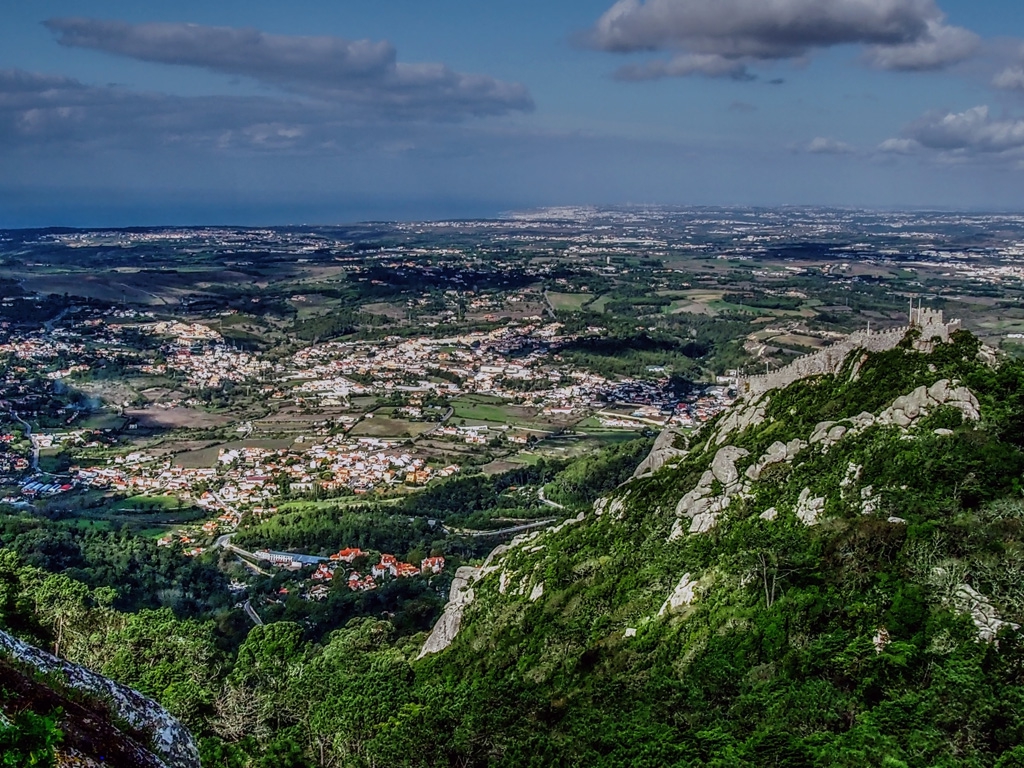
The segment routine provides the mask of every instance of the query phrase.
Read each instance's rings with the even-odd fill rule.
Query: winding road
[[[556,522],[558,518],[549,518],[506,528],[495,530],[488,530],[484,531],[441,527],[445,532],[451,534],[470,536],[475,538],[484,537],[491,537],[523,532],[537,528],[548,526]]]
[[[252,607],[250,600],[246,600],[243,606],[243,610],[250,619],[258,626],[262,626],[265,624]]]
[[[538,499],[541,503],[554,508],[561,510],[565,509],[564,505],[558,503],[550,500],[545,497],[544,491],[544,487],[542,485],[538,491]]]
[[[39,461],[40,449],[36,443],[32,438],[32,429],[30,424],[19,416],[17,412],[12,411],[11,416],[25,427],[25,436],[29,439],[32,446],[32,456],[31,465],[34,472],[39,473]]]

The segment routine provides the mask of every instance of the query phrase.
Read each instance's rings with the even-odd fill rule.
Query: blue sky
[[[335,223],[368,218],[427,218],[492,215],[511,208],[558,204],[813,205],[1018,209],[1024,188],[1024,16],[1009,1],[921,0],[571,0],[565,2],[421,0],[151,2],[37,0],[5,9],[0,34],[0,226],[196,223]]]

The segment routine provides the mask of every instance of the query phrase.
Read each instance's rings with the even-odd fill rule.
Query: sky
[[[440,0],[217,0],[146,0],[35,0],[5,5],[0,33],[0,227],[196,224],[333,224],[364,220],[493,216],[508,210],[555,205],[830,206],[1020,210],[1024,200],[1024,16],[1015,0]]]

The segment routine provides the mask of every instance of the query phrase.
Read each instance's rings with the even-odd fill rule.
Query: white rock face
[[[745,474],[752,481],[759,480],[764,470],[769,466],[794,460],[801,450],[807,447],[809,444],[797,438],[787,443],[777,441],[770,446],[764,454],[748,467]]]
[[[529,596],[529,600],[533,602],[537,600],[543,596],[544,588],[544,582],[538,582],[533,588]]]
[[[619,497],[612,499],[603,497],[596,500],[593,507],[596,516],[600,517],[606,514],[616,519],[620,518],[624,508],[623,498]]]
[[[697,534],[704,533],[712,529],[716,525],[717,519],[717,513],[706,512],[697,515],[693,518],[688,532],[692,534]]]
[[[876,654],[880,654],[891,642],[890,636],[886,628],[883,627],[878,629],[873,638],[873,643]]]
[[[718,428],[715,441],[720,446],[732,432],[741,432],[764,421],[766,414],[767,397],[764,401],[754,400],[745,406],[735,408],[724,417]]]
[[[849,462],[846,473],[840,483],[840,488],[846,488],[854,484],[860,480],[863,471],[863,467],[852,462]]]
[[[711,529],[716,525],[718,516],[728,507],[734,496],[745,494],[749,489],[749,484],[740,481],[740,474],[734,462],[750,454],[744,449],[732,446],[725,446],[717,451],[709,470],[705,471],[695,487],[681,498],[676,507],[675,513],[677,518],[670,533],[668,541],[676,540],[684,533],[684,525],[681,521],[687,519],[691,521],[688,529],[689,533],[703,533]],[[722,485],[724,491],[716,496],[712,491],[712,485],[716,480]]]
[[[970,390],[944,378],[929,387],[922,386],[898,398],[878,416],[865,412],[838,422],[824,421],[817,424],[806,442],[797,438],[787,443],[775,442],[740,475],[735,463],[750,454],[744,449],[729,445],[720,447],[696,486],[679,499],[675,510],[676,516],[668,538],[670,542],[685,535],[705,533],[716,526],[719,517],[735,498],[750,498],[751,484],[758,481],[768,467],[785,462],[793,462],[803,449],[816,444],[824,452],[843,439],[860,433],[873,426],[898,426],[908,431],[917,420],[939,406],[946,405],[957,408],[967,420],[980,420],[980,409],[977,399]],[[755,398],[742,406],[738,406],[727,414],[705,446],[706,450],[715,444],[721,445],[729,435],[763,423],[768,399]],[[812,498],[806,488],[798,502],[796,512],[799,519],[808,525],[816,525],[825,505],[825,498]],[[861,489],[861,511],[865,514],[876,513],[880,504],[871,487]],[[840,484],[841,488],[854,488],[860,480],[862,467],[851,464]],[[598,515],[610,510],[607,501],[601,500],[594,505]],[[715,480],[722,485],[722,492],[716,495],[711,491]],[[761,516],[773,520],[778,512],[766,517],[767,510]],[[939,434],[949,434],[949,430],[935,430]]]
[[[624,634],[625,638],[635,637],[637,633],[637,629],[631,627],[625,629]]]
[[[770,507],[759,515],[760,518],[768,521],[772,521],[776,519],[778,515],[778,510],[774,507]]]
[[[0,631],[0,647],[14,658],[37,669],[42,673],[55,675],[66,680],[69,687],[100,696],[110,703],[113,713],[138,730],[153,735],[153,747],[158,757],[170,768],[200,768],[200,759],[197,746],[190,732],[161,706],[136,691],[80,666],[66,661]]]
[[[828,434],[830,429],[836,424],[832,421],[825,421],[817,424],[811,434],[809,442],[813,444],[823,441]]]
[[[662,431],[657,437],[650,453],[637,467],[633,474],[634,478],[655,472],[667,463],[687,455],[687,451],[675,448],[674,445],[680,434],[675,430],[670,428]]]
[[[952,599],[955,608],[960,612],[969,613],[978,630],[978,636],[980,640],[987,642],[993,641],[1002,627],[1009,626],[1015,629],[1019,629],[1019,625],[1002,620],[987,598],[969,585],[961,584],[955,592]]]
[[[472,585],[479,576],[480,569],[469,566],[463,566],[458,569],[452,582],[449,599],[441,616],[420,652],[417,658],[420,659],[431,653],[436,653],[448,648],[457,635],[465,609],[472,603],[475,597]]]
[[[976,396],[966,387],[957,385],[946,378],[937,382],[930,387],[920,386],[908,394],[897,398],[890,407],[883,411],[877,418],[877,423],[884,425],[896,425],[908,429],[919,417],[927,415],[938,406],[945,405],[958,409],[966,421],[978,421],[980,417],[980,406]]]
[[[805,488],[800,494],[796,508],[796,516],[806,525],[811,526],[817,523],[820,515],[824,509],[825,503],[825,497],[812,498],[810,488]]]
[[[711,471],[716,479],[724,486],[726,492],[739,490],[739,473],[735,465],[736,460],[750,455],[748,450],[732,446],[727,446],[720,449],[716,454],[711,465]]]
[[[673,592],[666,600],[659,611],[658,616],[665,615],[668,611],[677,609],[683,606],[691,604],[695,598],[695,587],[697,582],[691,579],[691,574],[685,573]]]

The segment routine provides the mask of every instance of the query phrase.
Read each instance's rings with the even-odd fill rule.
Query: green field
[[[75,426],[81,429],[102,430],[110,430],[119,431],[125,427],[126,420],[111,412],[96,412],[78,422]]]
[[[548,292],[547,297],[556,311],[579,311],[586,304],[594,298],[593,294],[585,293],[556,293]]]
[[[150,512],[181,509],[184,505],[177,497],[169,496],[159,496],[137,495],[118,501],[107,509],[111,512],[132,512],[143,511]]]
[[[432,428],[436,425],[428,422],[413,422],[389,418],[385,416],[375,416],[371,419],[364,419],[354,426],[349,434],[353,436],[389,438],[415,437]]]
[[[450,422],[457,424],[464,420],[467,424],[502,425],[518,425],[543,430],[551,428],[535,410],[509,404],[499,398],[485,395],[466,395],[451,402],[454,412]]]

